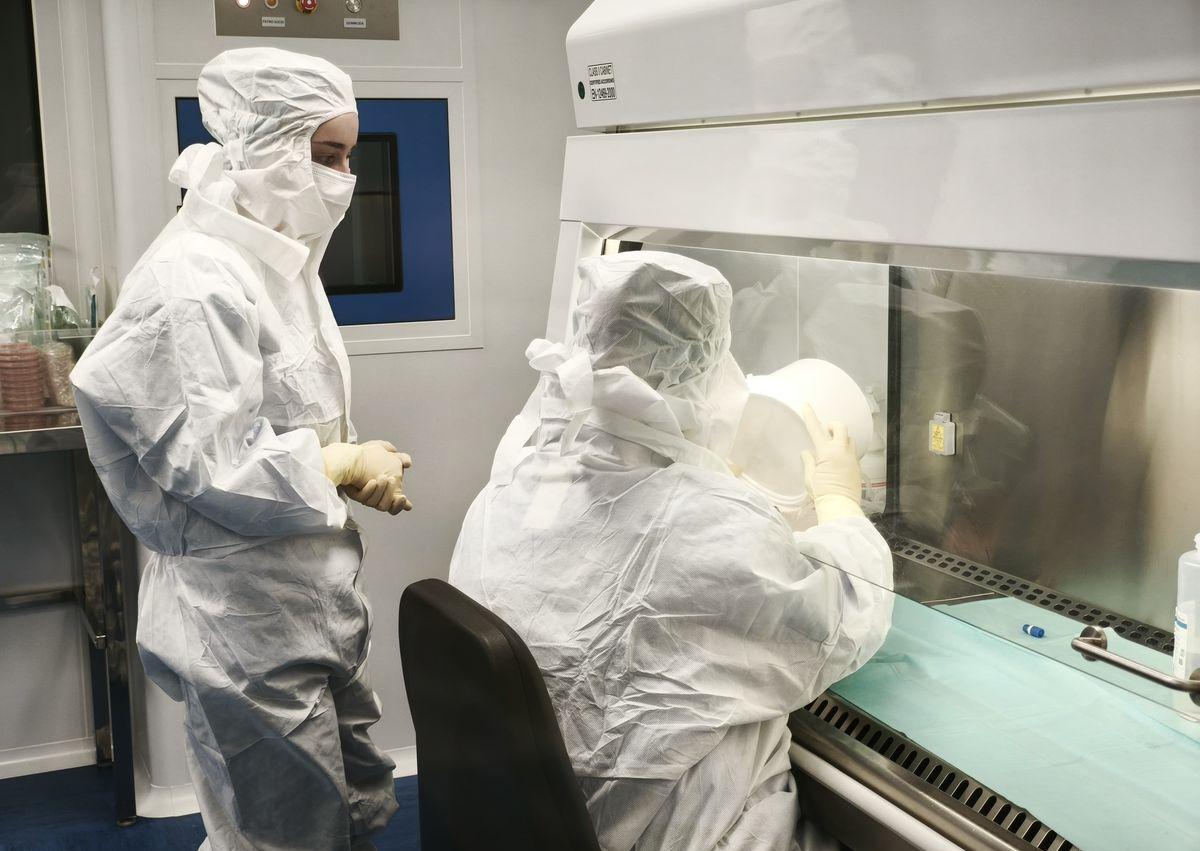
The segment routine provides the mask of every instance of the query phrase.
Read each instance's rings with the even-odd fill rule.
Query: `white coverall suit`
[[[352,442],[349,359],[317,273],[329,236],[349,205],[354,179],[310,163],[310,138],[320,123],[356,109],[349,77],[326,61],[268,48],[224,52],[203,69],[198,86],[204,124],[221,143],[188,147],[171,169],[171,181],[188,189],[183,207],[130,272],[116,307],[72,375],[90,456],[117,512],[152,555],[141,574],[137,641],[146,672],[166,693],[186,704],[187,755],[211,849],[363,849],[396,809],[391,761],[371,743],[366,730],[381,717],[379,702],[361,677],[369,642],[369,610],[358,586],[363,549],[345,500],[326,476],[320,447],[331,442]]]
[[[730,473],[724,462],[746,398],[744,379],[729,353],[730,287],[718,271],[693,260],[656,251],[584,259],[574,333],[567,345],[537,341],[529,347],[530,364],[543,375],[537,389],[500,444],[489,485],[476,498],[464,522],[450,571],[450,582],[509,622],[529,646],[542,672],[604,851],[705,851],[716,848],[786,851],[796,842],[798,808],[788,755],[787,715],[865,662],[880,647],[891,619],[891,560],[888,547],[865,517],[845,517],[795,535],[771,504]]]

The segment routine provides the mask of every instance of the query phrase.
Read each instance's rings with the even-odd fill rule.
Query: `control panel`
[[[261,36],[307,38],[399,40],[399,0],[214,0],[216,34],[220,36]]]

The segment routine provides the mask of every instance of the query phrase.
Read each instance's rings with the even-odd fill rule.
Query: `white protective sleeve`
[[[860,516],[843,518],[815,526],[794,536],[798,550],[822,573],[841,601],[840,618],[835,628],[835,639],[823,664],[813,692],[816,696],[867,662],[881,647],[890,628],[893,603],[893,566],[890,548],[868,519]]]
[[[191,249],[139,270],[154,279],[137,281],[124,310],[138,319],[117,324],[116,334],[85,354],[73,376],[77,399],[86,418],[100,418],[121,446],[107,447],[107,457],[92,457],[98,467],[114,462],[125,447],[137,457],[140,468],[167,494],[235,534],[251,537],[314,533],[344,526],[348,511],[331,482],[326,478],[317,433],[308,427],[277,435],[269,422],[258,414],[263,397],[263,363],[258,344],[257,314],[232,272],[212,256]],[[109,493],[116,503],[124,495]]]

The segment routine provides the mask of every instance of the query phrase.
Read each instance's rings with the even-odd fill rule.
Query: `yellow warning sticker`
[[[930,424],[930,451],[937,453],[945,453],[945,429],[943,424],[937,423]]]

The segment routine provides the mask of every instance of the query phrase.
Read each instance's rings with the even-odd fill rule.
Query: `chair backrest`
[[[539,668],[523,641],[503,620],[445,582],[431,578],[410,585],[403,594],[399,614],[399,634],[405,685],[416,731],[422,851],[600,851],[593,827],[568,757]]]

